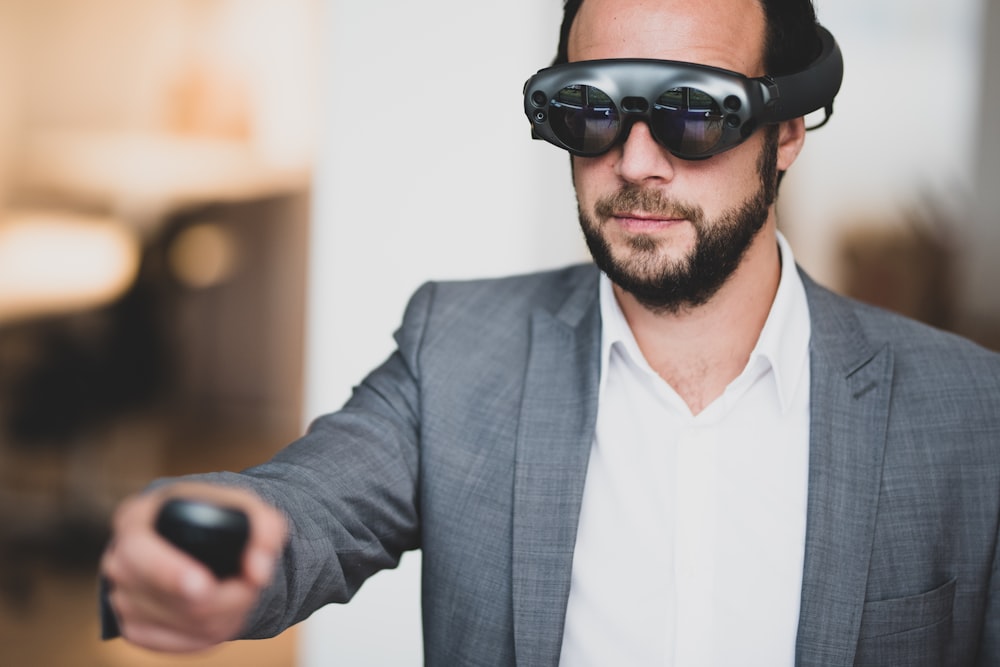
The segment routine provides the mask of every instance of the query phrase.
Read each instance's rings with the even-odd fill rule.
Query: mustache
[[[704,217],[703,209],[699,206],[682,202],[657,190],[628,184],[612,194],[600,198],[595,205],[595,212],[600,219],[606,219],[625,212],[667,218],[687,219],[693,223],[700,223]]]

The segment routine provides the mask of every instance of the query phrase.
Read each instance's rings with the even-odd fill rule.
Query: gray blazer
[[[597,410],[600,330],[596,268],[587,265],[536,275],[475,282],[427,284],[414,295],[396,337],[399,349],[361,384],[343,410],[318,419],[303,438],[265,464],[241,474],[214,475],[213,480],[251,486],[287,512],[293,523],[284,563],[248,630],[248,636],[274,635],[326,603],[347,601],[370,574],[396,565],[403,551],[422,548],[425,662],[431,666],[558,665],[579,511]],[[797,653],[799,665],[1000,665],[1000,576],[995,580],[1000,502],[1000,357],[955,337],[831,294],[805,277],[811,320],[811,423],[807,534]],[[628,567],[628,545],[622,545],[622,567]]]

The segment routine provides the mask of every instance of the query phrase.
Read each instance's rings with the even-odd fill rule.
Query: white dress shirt
[[[794,659],[805,541],[809,430],[809,315],[805,292],[787,242],[778,235],[783,268],[776,298],[747,366],[716,400],[695,417],[677,393],[652,370],[640,351],[605,276],[601,278],[602,374],[596,433],[589,462],[576,546],[561,658],[562,667],[646,666],[792,666]]]

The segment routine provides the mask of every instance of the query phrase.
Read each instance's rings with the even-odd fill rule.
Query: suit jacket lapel
[[[886,435],[893,362],[891,350],[867,340],[852,308],[804,276],[812,319],[811,364],[811,427],[806,546],[797,647],[797,665],[853,665],[863,608],[874,531]]]
[[[512,570],[515,651],[518,665],[558,665],[582,495],[596,419],[600,365],[600,321],[596,269],[575,287],[569,299],[558,312],[537,311],[532,318],[531,342],[519,424],[515,465]]]

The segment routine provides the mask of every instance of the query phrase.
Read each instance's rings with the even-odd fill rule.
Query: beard
[[[707,220],[702,207],[673,199],[660,191],[627,185],[611,195],[601,198],[594,207],[596,220],[580,209],[580,221],[586,242],[596,264],[614,283],[634,296],[639,303],[654,313],[677,313],[703,305],[710,300],[735,272],[747,250],[767,220],[770,207],[776,198],[778,181],[777,166],[778,126],[770,126],[765,129],[765,141],[757,162],[760,181],[757,190],[746,199],[713,220]],[[679,260],[664,259],[659,254],[660,242],[646,235],[634,235],[627,240],[627,255],[616,257],[609,242],[602,232],[602,226],[617,211],[639,211],[658,216],[687,219],[693,226],[696,234],[695,247],[689,255]]]

